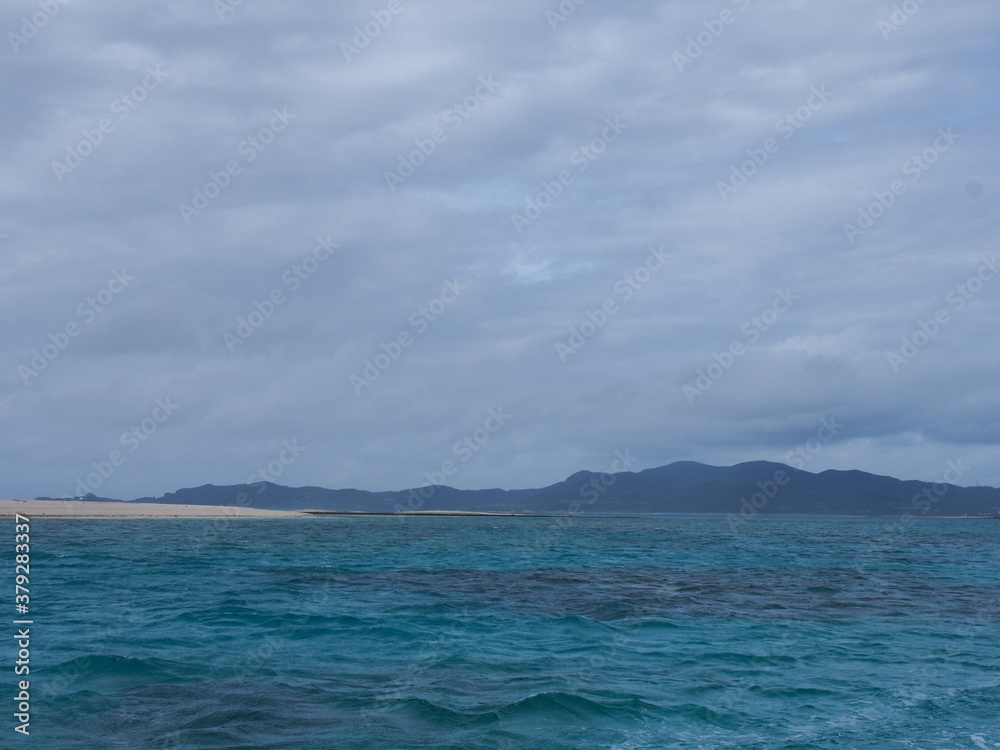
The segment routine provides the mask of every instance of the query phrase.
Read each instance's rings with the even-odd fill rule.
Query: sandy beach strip
[[[0,500],[0,517],[12,517],[17,513],[32,519],[37,517],[73,519],[100,518],[141,519],[222,518],[302,518],[310,516],[299,512],[272,511],[234,506],[209,506],[176,504],[95,502],[72,500]]]

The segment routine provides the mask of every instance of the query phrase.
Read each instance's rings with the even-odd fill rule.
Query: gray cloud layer
[[[603,469],[626,447],[645,468],[684,458],[714,463],[786,458],[831,416],[844,427],[804,468],[855,468],[933,481],[953,458],[974,466],[967,481],[1000,485],[997,333],[1000,284],[989,269],[997,255],[999,6],[985,0],[887,2],[772,0],[596,3],[292,2],[173,0],[124,10],[118,2],[18,2],[0,12],[5,37],[0,179],[2,495],[72,495],[89,474],[97,494],[129,498],[197,484],[239,482],[277,458],[286,439],[307,448],[276,481],[381,490],[418,485],[450,459],[458,488],[547,485],[581,468]],[[480,429],[498,406],[511,416],[496,432]]]

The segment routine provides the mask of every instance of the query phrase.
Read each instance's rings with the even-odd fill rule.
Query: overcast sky
[[[686,459],[718,464],[790,458],[811,471],[855,468],[907,478],[939,480],[952,460],[969,467],[965,482],[1000,485],[1000,278],[995,278],[1000,218],[1000,7],[992,0],[824,0],[551,2],[164,0],[135,7],[101,0],[12,1],[3,6],[0,208],[0,497],[71,496],[86,478],[97,495],[131,499],[188,486],[244,482],[261,468],[280,484],[389,490],[427,484],[444,465],[451,486],[523,488],[551,484],[580,469],[607,470],[621,451],[636,470]]]

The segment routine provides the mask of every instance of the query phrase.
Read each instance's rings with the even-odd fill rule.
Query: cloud
[[[134,498],[198,484],[242,481],[291,438],[308,447],[281,479],[290,484],[389,489],[418,485],[498,406],[513,416],[453,477],[458,487],[543,486],[582,468],[599,469],[627,447],[648,467],[684,458],[720,463],[781,457],[814,434],[821,417],[834,415],[846,428],[809,469],[858,468],[931,481],[952,458],[974,465],[969,481],[1000,485],[995,329],[1000,281],[988,281],[959,311],[947,296],[997,252],[996,65],[1000,10],[983,0],[925,5],[886,35],[893,6],[852,1],[827,6],[782,0],[581,4],[552,28],[549,6],[520,1],[485,7],[455,2],[347,2],[229,3],[224,14],[206,0],[169,0],[136,12],[110,3],[65,4],[30,38],[4,49],[9,73],[0,84],[9,114],[0,125],[0,281],[0,416],[0,495],[64,495],[165,397],[180,406],[102,486],[99,494]],[[951,320],[897,372],[888,357],[942,307]],[[613,286],[661,245],[672,259],[625,301]],[[617,309],[564,363],[555,348],[610,297]],[[691,404],[683,390],[736,342],[746,350]],[[233,352],[224,338],[277,289],[285,298]],[[845,230],[898,180],[907,186],[853,243]],[[413,340],[358,394],[351,380],[405,333]],[[284,275],[308,257],[321,236],[341,246],[295,287]],[[78,312],[123,267],[136,280],[93,316]],[[0,29],[21,36],[38,3],[21,2],[0,12]],[[785,288],[800,298],[765,330],[752,323]],[[945,127],[959,140],[913,171]],[[469,287],[450,305],[433,304],[452,279]],[[393,191],[386,179],[403,160],[413,169]],[[746,180],[724,201],[719,189],[737,170]],[[73,322],[81,328],[62,349],[53,340]],[[830,92],[821,107],[808,104],[817,86]],[[511,217],[539,209],[521,231]],[[180,204],[207,203],[186,221]],[[627,126],[609,141],[608,118]]]

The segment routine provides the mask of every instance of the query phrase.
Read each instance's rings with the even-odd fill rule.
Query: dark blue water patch
[[[973,616],[988,611],[997,618],[997,609],[984,610],[984,604],[997,600],[996,586],[932,580],[903,573],[880,573],[874,576],[852,570],[794,571],[776,569],[695,571],[644,567],[630,570],[550,569],[530,572],[502,570],[460,569],[336,572],[314,571],[272,572],[271,586],[296,590],[305,601],[318,606],[324,598],[391,596],[399,610],[418,616],[464,612],[474,607],[489,610],[513,609],[553,617],[579,617],[603,621],[688,614],[696,616],[731,615],[766,618],[894,617],[901,616]]]

